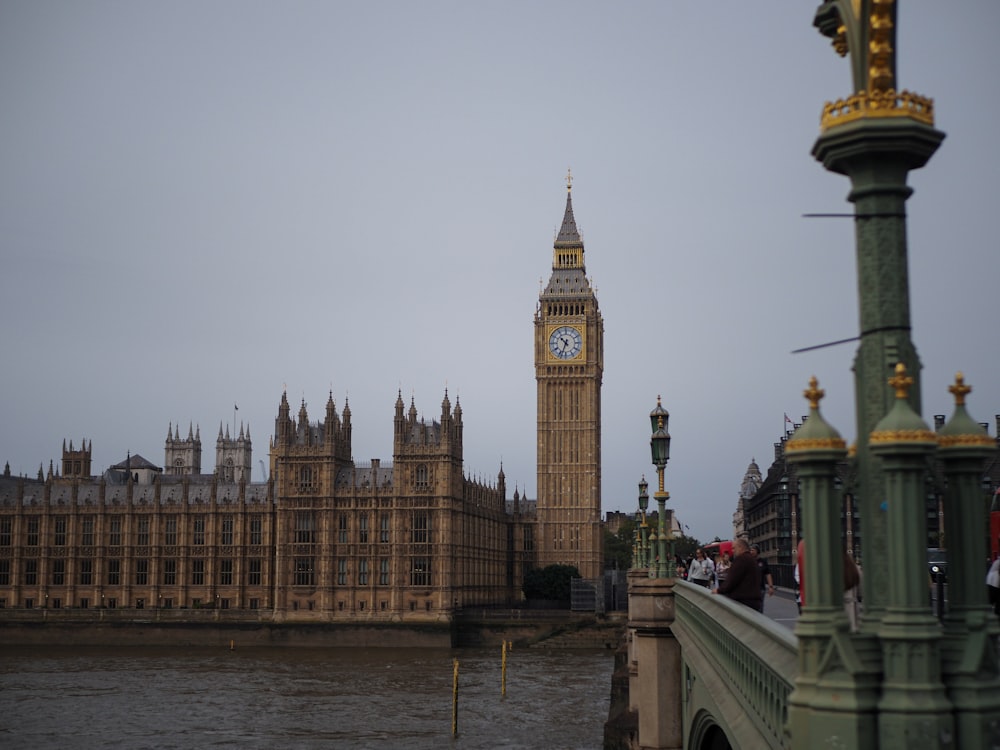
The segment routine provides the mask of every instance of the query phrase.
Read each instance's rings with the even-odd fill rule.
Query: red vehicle
[[[719,541],[706,544],[701,547],[709,557],[714,560],[723,553],[728,552],[732,556],[732,541]]]
[[[998,488],[994,494],[990,510],[990,549],[991,553],[990,558],[992,560],[1000,556],[1000,488]]]

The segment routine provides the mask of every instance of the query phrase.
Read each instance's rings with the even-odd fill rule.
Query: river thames
[[[0,647],[0,745],[7,750],[50,748],[256,748],[271,750],[283,748],[450,748],[457,750],[504,748],[600,749],[609,708],[613,654],[609,651],[511,650],[507,660],[507,695],[501,696],[501,649],[436,649],[238,648],[233,649],[158,647]],[[459,659],[458,736],[452,737],[453,661]]]

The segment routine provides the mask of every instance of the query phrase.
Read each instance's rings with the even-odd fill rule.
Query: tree
[[[686,561],[694,556],[695,550],[701,547],[702,543],[696,538],[685,535],[680,535],[673,538],[675,556],[679,556]]]
[[[625,518],[615,535],[604,528],[604,563],[605,569],[629,570],[632,566],[633,540],[635,521],[630,518]]]
[[[574,566],[555,564],[540,569],[536,568],[530,570],[526,573],[523,588],[526,599],[539,599],[561,601],[569,601],[571,597],[571,579],[581,577],[578,569]]]

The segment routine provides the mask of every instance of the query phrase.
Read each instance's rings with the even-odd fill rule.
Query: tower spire
[[[567,183],[567,195],[566,206],[561,227],[558,233],[555,244],[557,249],[561,246],[579,246],[581,251],[580,261],[582,266],[582,240],[578,231],[573,211],[572,202],[572,176],[570,171],[568,170],[566,179]]]

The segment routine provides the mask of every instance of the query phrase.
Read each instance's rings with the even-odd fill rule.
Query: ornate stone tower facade
[[[83,439],[80,450],[75,450],[71,440],[68,448],[64,439],[62,455],[62,478],[89,478],[91,473],[91,443]]]
[[[189,424],[189,433],[186,439],[181,439],[178,426],[169,425],[167,437],[165,443],[165,452],[164,471],[166,475],[178,476],[197,475],[201,473],[201,451],[200,427],[195,431],[193,426]]]
[[[746,506],[752,499],[763,484],[763,479],[759,467],[753,458],[742,480],[738,498],[737,509],[733,516],[733,538],[746,537],[747,529],[745,516]]]
[[[248,426],[245,431],[241,423],[239,434],[231,439],[227,425],[224,436],[221,424],[217,440],[216,461],[216,473],[221,481],[234,482],[251,481],[252,446]]]
[[[603,321],[595,294],[586,276],[584,246],[575,222],[571,197],[572,180],[568,175],[566,209],[554,246],[551,279],[541,292],[534,320],[535,365],[537,388],[537,472],[538,566],[561,564],[576,566],[584,579],[602,576],[601,493],[601,389],[603,374]]]

